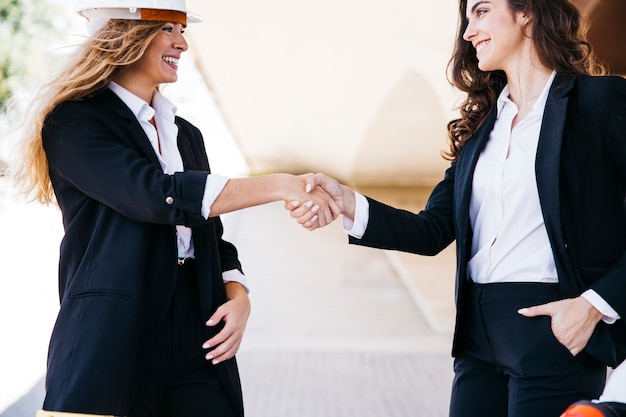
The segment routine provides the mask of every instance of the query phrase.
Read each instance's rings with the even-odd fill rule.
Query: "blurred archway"
[[[205,18],[205,23],[190,27],[188,33],[200,69],[252,173],[275,171],[303,172],[323,171],[350,183],[433,184],[442,174],[448,164],[438,155],[446,146],[446,122],[456,116],[460,96],[453,91],[446,78],[446,66],[452,50],[457,23],[457,1],[448,1],[426,6],[421,2],[405,0],[320,0],[313,2],[293,0],[267,0],[263,2],[186,0],[188,7]],[[626,0],[571,0],[591,22],[590,39],[598,55],[615,73],[626,74],[626,56],[621,49],[626,40],[626,27],[621,21],[626,15]]]

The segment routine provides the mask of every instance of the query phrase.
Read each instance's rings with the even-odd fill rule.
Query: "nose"
[[[178,32],[177,36],[174,43],[175,48],[183,52],[187,51],[188,49],[188,44],[183,34],[184,33]]]
[[[463,34],[463,39],[466,41],[471,42],[471,39],[476,35],[476,31],[473,24],[471,20],[467,21],[467,26]]]

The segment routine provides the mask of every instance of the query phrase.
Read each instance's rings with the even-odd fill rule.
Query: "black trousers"
[[[457,332],[457,352],[454,365],[455,377],[453,382],[450,417],[558,417],[575,401],[598,398],[602,391],[606,377],[606,367],[583,353],[573,357],[567,349],[556,340],[550,326],[550,316],[527,318],[518,314],[518,309],[557,300],[560,296],[557,284],[523,283],[499,283],[482,285],[470,283],[471,290],[465,292],[460,305],[460,316]]]
[[[202,345],[205,341],[204,325],[208,317],[201,317],[195,263],[189,260],[179,268],[175,292],[159,334],[151,352],[146,352],[149,356],[146,369],[139,384],[137,392],[129,417],[238,417],[234,410],[212,363],[206,360]]]

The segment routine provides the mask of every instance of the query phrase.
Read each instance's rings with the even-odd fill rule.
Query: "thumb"
[[[306,179],[306,188],[305,190],[307,193],[311,191],[317,186],[314,176],[308,176]]]
[[[324,174],[320,173],[315,173],[317,174],[308,175],[306,178],[306,191],[307,193],[311,191],[316,187],[319,186],[323,186],[326,178]]]
[[[544,304],[542,305],[534,306],[518,309],[518,313],[526,317],[535,317],[544,315],[549,316],[552,314],[549,308],[549,304]]]

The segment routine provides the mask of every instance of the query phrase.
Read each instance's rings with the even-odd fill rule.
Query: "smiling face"
[[[464,40],[471,42],[476,51],[476,55],[479,62],[478,67],[483,71],[491,71],[502,70],[506,72],[513,65],[518,64],[523,57],[524,47],[531,40],[524,33],[525,18],[522,13],[512,13],[509,8],[507,0],[468,0],[466,9],[467,27],[463,35]]]
[[[149,45],[140,59],[124,68],[116,81],[123,86],[148,102],[150,102],[153,93],[157,86],[164,83],[171,83],[178,80],[178,63],[182,53],[188,49],[188,45],[184,37],[184,26],[179,23],[165,23]]]

